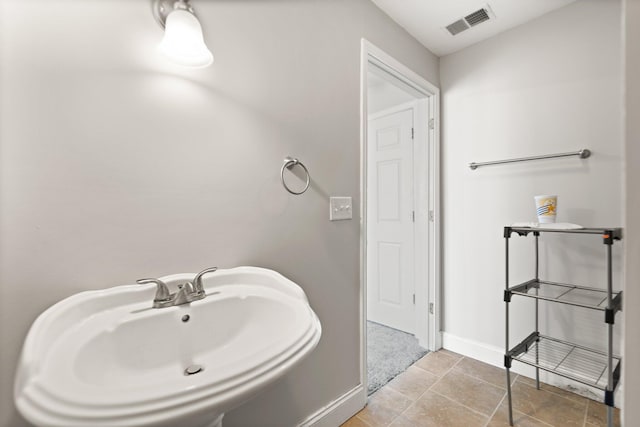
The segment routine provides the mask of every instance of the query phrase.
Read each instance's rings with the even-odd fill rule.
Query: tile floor
[[[368,405],[345,423],[342,427],[494,427],[509,427],[504,370],[483,363],[446,350],[429,353],[370,397]],[[515,426],[522,427],[554,426],[561,427],[571,426],[586,427],[606,426],[606,408],[603,404],[546,384],[541,384],[541,390],[536,390],[535,381],[513,374],[512,379],[513,413]],[[618,409],[616,411],[616,426],[620,425]]]

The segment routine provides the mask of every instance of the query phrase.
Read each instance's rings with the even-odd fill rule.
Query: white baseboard
[[[443,348],[500,368],[504,368],[504,349],[465,338],[460,337],[444,332],[443,335]],[[540,380],[545,383],[556,386],[595,400],[603,401],[603,393],[599,390],[569,379],[540,370]],[[535,378],[535,368],[521,363],[517,362],[512,365],[511,371],[517,374],[530,378]],[[615,403],[616,407],[622,407],[623,388],[621,383],[615,393]]]
[[[362,384],[360,384],[319,410],[300,423],[298,427],[334,427],[339,426],[361,410],[366,405],[367,397]]]
[[[455,352],[497,367],[503,368],[504,349],[453,335],[443,331],[443,347],[448,350]]]

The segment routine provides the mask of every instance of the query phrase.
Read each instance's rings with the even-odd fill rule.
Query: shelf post
[[[614,407],[613,394],[614,379],[613,366],[613,323],[607,323],[608,339],[608,380],[605,395],[609,394],[610,398],[607,403],[607,424],[609,427],[613,427],[613,411]],[[607,258],[607,307],[609,310],[613,310],[613,303],[612,294],[613,290],[612,275],[612,251],[613,239],[606,240],[605,238]]]
[[[539,238],[540,232],[534,232],[535,240],[535,279],[537,283],[539,280]],[[539,334],[539,302],[538,298],[535,298],[535,332]],[[536,388],[540,391],[540,385],[539,370],[538,366],[536,366]],[[536,365],[539,365],[539,347],[540,346],[536,345]],[[537,297],[539,293],[539,286],[535,288],[535,293]]]
[[[513,427],[512,399],[511,390],[510,370],[511,360],[509,353],[509,301],[505,299],[505,363],[507,387],[508,405],[508,411],[509,425]],[[505,236],[505,292],[509,292],[509,239],[511,235],[511,230],[507,227],[505,227],[504,238]]]

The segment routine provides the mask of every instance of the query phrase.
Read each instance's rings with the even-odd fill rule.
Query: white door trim
[[[361,218],[360,251],[360,380],[363,387],[363,402],[366,402],[367,382],[366,345],[366,279],[367,193],[367,134],[368,122],[367,99],[367,72],[369,63],[376,65],[402,81],[425,96],[427,100],[425,107],[426,111],[417,111],[418,119],[415,123],[432,121],[433,126],[416,126],[416,141],[427,141],[423,146],[428,156],[428,179],[427,198],[416,197],[416,202],[422,199],[422,205],[416,205],[416,228],[421,225],[423,234],[427,236],[428,241],[424,244],[420,252],[416,251],[416,258],[428,259],[427,292],[416,292],[416,316],[428,319],[428,330],[418,331],[418,339],[428,337],[427,342],[420,341],[421,345],[425,346],[430,350],[438,350],[442,345],[440,318],[441,282],[440,277],[441,271],[440,248],[441,243],[440,218],[440,151],[439,118],[440,90],[435,86],[401,63],[365,39],[361,40],[361,95],[360,104],[361,136],[360,141],[361,151],[360,164],[361,168],[360,181],[361,192],[360,205]],[[429,308],[431,303],[433,308],[431,314]]]

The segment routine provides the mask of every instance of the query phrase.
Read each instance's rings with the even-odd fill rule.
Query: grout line
[[[532,419],[533,420],[546,426],[553,427],[557,427],[557,426],[550,424],[544,421],[534,417],[530,415],[524,414],[527,417]]]
[[[475,375],[460,371],[460,373],[490,385],[497,388],[502,389],[506,392],[506,386],[499,386]],[[449,369],[443,376],[443,377],[456,367],[462,360],[466,358],[473,361],[480,362],[476,359],[474,359],[469,357],[463,356],[460,360]],[[511,384],[512,386],[520,375],[513,372],[511,372],[513,377]],[[495,368],[499,369],[503,371],[502,373],[506,375],[506,371],[502,368]]]
[[[429,391],[445,376],[458,364],[459,364],[463,358],[464,360],[464,356],[462,356],[445,372],[440,376],[433,373],[416,365],[417,361],[411,366],[415,366],[420,369],[437,378],[435,382],[429,386],[426,390],[412,401],[411,405],[410,405],[396,417],[396,418],[403,414],[410,408],[415,405],[416,402],[421,398]]]
[[[508,390],[505,390],[504,394],[501,400],[498,404],[489,418],[487,422],[484,427],[487,427],[488,425],[494,417],[502,405],[508,397]],[[511,387],[512,387],[519,375],[514,373],[514,377],[512,381],[511,382]]]
[[[387,383],[378,390],[377,389],[376,393],[383,390],[392,394],[396,394],[401,396],[412,403],[404,410],[413,405],[414,401],[409,397],[394,389],[386,386],[390,383]],[[383,427],[387,427],[395,421],[404,411],[396,413]],[[370,423],[363,419],[359,416],[360,412],[358,412],[355,416],[367,426],[372,427]],[[392,413],[396,410],[389,410],[388,408],[384,408],[385,413]],[[374,418],[375,425],[379,425],[379,418]]]
[[[539,419],[531,415],[518,411],[514,410],[514,412],[518,412],[522,413],[525,417],[532,418],[530,419],[537,421],[535,422],[541,423],[546,426],[552,427],[556,427],[555,425],[547,423],[548,422]]]
[[[507,397],[507,392],[505,389],[505,392],[502,398],[492,413],[489,417],[486,423],[485,423],[484,427],[487,427],[497,412],[504,401]]]
[[[515,384],[520,375],[518,374],[514,374],[514,378],[511,383],[511,387],[513,387]]]
[[[371,425],[366,421],[358,416],[358,414],[356,414],[355,417],[356,418],[368,427],[371,427]]]
[[[539,390],[536,389],[535,386],[527,384],[523,382],[519,383],[523,385],[538,391],[543,391],[554,395],[557,397],[562,398],[567,401],[574,403],[580,403],[561,395],[556,393],[550,392],[547,390],[542,390],[542,388]],[[550,425],[544,421],[537,418],[531,415],[525,413],[524,415],[533,419],[539,422],[541,422],[545,424]],[[588,401],[586,404],[585,411],[588,409]],[[585,419],[586,417],[586,412],[585,414]],[[553,425],[550,426],[553,427]],[[540,383],[543,384],[545,383]],[[586,419],[585,422],[586,424]]]
[[[444,378],[456,365],[460,363],[460,361],[465,357],[463,356],[457,361],[447,370],[441,375],[439,376],[425,369],[423,369],[424,371],[429,373],[437,377],[437,380],[429,387],[419,396],[415,399],[415,401],[419,400],[426,392],[430,390]]]
[[[414,406],[419,398],[414,401],[398,415],[394,418],[394,420],[401,416],[406,412],[413,406]],[[426,392],[419,396],[420,397],[426,393]]]
[[[490,422],[498,411],[500,407],[507,397],[507,393],[505,390],[505,396],[504,394],[503,398],[494,411],[487,423],[484,427],[487,427],[489,422]],[[550,427],[554,427],[554,426],[542,420],[540,420],[532,416],[525,413],[522,413],[524,416],[532,419],[545,425]],[[512,408],[512,412],[519,412],[521,411],[517,411]]]
[[[466,372],[459,371],[458,373],[473,379],[479,381],[492,387],[503,391],[506,393],[507,391],[506,387],[501,387],[494,384],[483,379],[470,374],[464,373]]]
[[[457,361],[444,373],[443,373],[442,377],[443,377],[450,373],[463,359],[464,358],[462,358]]]
[[[518,382],[521,384],[525,386],[533,389],[537,391],[543,391],[554,395],[565,400],[569,401],[573,403],[577,403],[579,404],[581,402],[576,402],[576,401],[564,396],[560,394],[554,393],[550,391],[546,390],[542,390],[542,388],[539,390],[536,389],[535,385],[530,385],[526,383],[522,382]]]
[[[530,415],[525,414],[523,413],[526,417],[530,418],[538,422],[550,427],[557,427],[544,421],[534,417]]]
[[[587,427],[588,411],[590,402],[588,400],[586,405],[584,417],[583,426]]]
[[[593,399],[580,395],[569,390],[566,390],[541,381],[541,386],[539,391],[544,391],[578,404],[582,403],[589,404],[587,403]],[[566,393],[569,393],[576,396],[585,401],[584,403],[579,400],[573,399],[571,397],[567,397],[566,394],[560,393],[555,391],[555,389],[561,390]],[[523,381],[518,381],[519,383],[527,386],[535,389],[535,385],[529,384]],[[553,389],[543,389],[542,386],[545,385]]]
[[[469,410],[470,411],[474,412],[474,413],[486,418],[487,416],[486,414],[479,412],[479,411],[467,406],[462,403],[455,400],[449,397],[439,393],[435,391],[432,391],[432,393],[436,394],[448,400]]]

